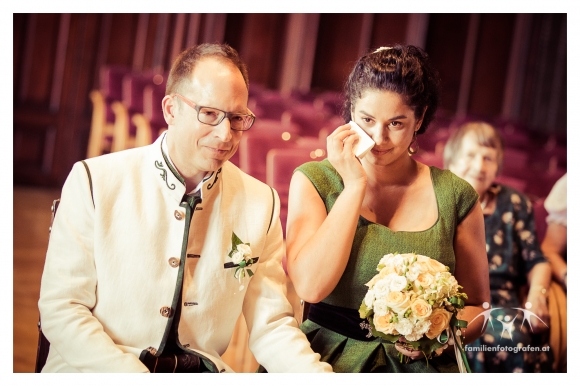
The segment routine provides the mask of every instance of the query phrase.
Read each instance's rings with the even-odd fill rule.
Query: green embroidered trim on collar
[[[183,177],[174,169],[167,157],[164,151],[163,152],[163,147],[161,146],[162,140],[160,144],[161,150],[161,152],[167,166],[176,178],[185,186],[185,181]],[[157,160],[156,163],[157,165]]]
[[[156,160],[155,163],[155,167],[163,172],[160,175],[162,178],[166,183],[167,187],[171,190],[175,190],[175,184],[171,184],[171,187],[169,184],[167,180],[167,172],[163,167],[163,163]]]

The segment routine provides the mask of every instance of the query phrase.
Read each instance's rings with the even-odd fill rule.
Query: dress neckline
[[[441,214],[440,213],[440,199],[437,188],[438,184],[435,180],[433,170],[434,166],[428,166],[430,174],[432,185],[433,190],[435,195],[437,208],[437,218],[433,225],[426,229],[417,231],[411,231],[403,230],[395,231],[385,225],[375,222],[369,220],[361,215],[359,215],[359,221],[363,221],[370,225],[374,225],[385,229],[394,234],[399,233],[422,233],[426,232],[431,231],[436,228],[440,221]]]

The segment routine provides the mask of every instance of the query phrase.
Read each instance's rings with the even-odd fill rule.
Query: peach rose
[[[375,314],[373,318],[373,323],[377,331],[387,334],[392,334],[395,330],[394,323],[389,322],[393,316],[391,313],[386,313],[388,314],[379,316]]]
[[[416,299],[411,305],[411,310],[414,315],[418,318],[425,318],[430,316],[432,312],[432,306],[422,299]]]
[[[414,283],[417,287],[421,286],[425,289],[430,287],[434,282],[434,276],[429,273],[420,273]]]
[[[442,331],[444,331],[448,326],[452,315],[453,314],[443,309],[439,308],[433,311],[429,319],[431,323],[429,329],[425,334],[426,338],[433,339],[440,335]]]
[[[385,298],[385,302],[387,306],[397,313],[401,313],[407,310],[410,305],[410,301],[409,294],[405,294],[401,292],[395,292],[393,291],[388,293],[387,297]]]

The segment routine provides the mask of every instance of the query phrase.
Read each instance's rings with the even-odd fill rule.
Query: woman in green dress
[[[408,350],[397,344],[371,336],[359,316],[358,309],[368,288],[364,285],[376,274],[377,263],[385,254],[413,252],[431,257],[448,266],[468,296],[462,319],[470,321],[483,310],[482,304],[490,300],[483,218],[477,194],[470,185],[450,172],[427,166],[414,160],[410,155],[416,151],[416,137],[424,132],[434,116],[439,100],[439,81],[426,53],[416,46],[383,47],[360,58],[355,65],[345,85],[344,120],[356,122],[375,142],[374,147],[359,160],[352,151],[359,137],[349,124],[341,125],[329,135],[327,141],[328,158],[321,162],[310,162],[299,167],[291,179],[287,228],[287,270],[298,295],[311,305],[307,319],[301,326],[315,351],[338,372],[457,372],[458,368],[451,347],[441,354],[426,361],[422,352]],[[466,344],[480,336],[483,321],[479,318],[464,331]],[[400,361],[399,352],[409,359]]]

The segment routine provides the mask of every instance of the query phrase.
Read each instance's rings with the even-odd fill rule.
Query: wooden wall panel
[[[458,102],[462,69],[466,43],[469,18],[469,14],[430,14],[429,25],[426,45],[425,49],[431,58],[434,65],[440,73],[442,85],[442,100],[439,109],[448,111],[452,114],[456,109]]]
[[[362,27],[363,18],[363,14],[320,14],[319,29],[313,74],[312,89],[325,89],[337,91],[341,91],[345,80],[358,58],[359,50],[359,44]]]
[[[475,57],[472,82],[470,86],[470,94],[468,108],[471,114],[485,116],[492,118],[501,115],[503,95],[509,62],[511,45],[513,37],[515,21],[515,14],[482,14],[480,20],[477,47]]]
[[[123,65],[128,67],[132,67],[135,53],[136,38],[139,18],[139,14],[112,14],[112,21],[111,21],[108,45],[106,61],[106,64]]]
[[[54,69],[54,62],[60,16],[59,14],[32,14],[26,24],[25,31],[26,35],[22,60],[22,70],[19,82],[18,98],[19,102],[35,106],[48,106],[49,102],[52,77]]]
[[[534,130],[556,135],[561,138],[565,138],[567,125],[566,108],[566,49],[561,55],[558,51],[560,46],[566,47],[566,35],[563,31],[566,27],[566,14],[550,14],[548,15],[534,15],[530,37],[529,51],[525,69],[526,73],[522,95],[521,120]],[[554,102],[555,113],[551,114],[549,109],[555,96],[558,100]],[[557,76],[559,72],[563,74]],[[555,88],[555,84],[560,86]]]
[[[397,43],[404,44],[406,41],[406,37],[409,14],[375,14],[373,20],[372,35],[370,47],[371,49],[375,49],[384,46],[392,45]]]
[[[251,83],[260,84],[272,89],[278,88],[282,61],[282,54],[284,51],[284,43],[287,18],[287,14],[246,14],[244,20],[239,49],[239,53],[241,57],[245,62],[248,68]],[[268,60],[264,60],[264,52],[270,53]]]

